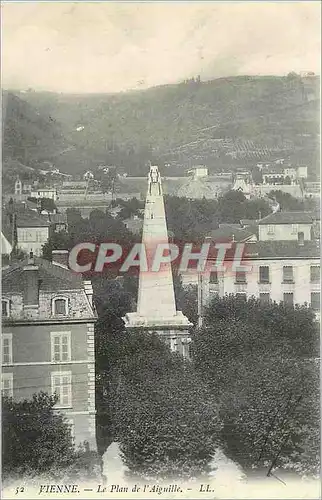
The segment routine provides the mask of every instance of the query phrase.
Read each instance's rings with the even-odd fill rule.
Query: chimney
[[[35,264],[33,253],[34,252],[30,252],[27,266],[23,267],[24,275],[23,273],[24,285],[24,296],[23,298],[24,308],[38,309],[39,303],[39,268]]]
[[[56,265],[62,266],[66,268],[68,268],[68,262],[69,254],[68,250],[53,250],[52,253],[52,263]]]

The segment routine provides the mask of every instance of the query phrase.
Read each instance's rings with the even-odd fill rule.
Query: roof
[[[41,216],[37,214],[33,211],[26,210],[25,212],[21,212],[17,213],[16,223],[17,227],[49,227],[50,223],[47,218]]]
[[[306,241],[303,245],[299,245],[297,241],[257,241],[259,242],[245,244],[245,258],[254,259],[268,259],[302,258],[300,259],[316,258],[320,259],[320,246],[318,242],[314,241]]]
[[[209,199],[215,198],[216,194],[212,187],[209,183],[204,182],[200,177],[194,179],[190,179],[178,189],[177,194],[178,197],[184,197],[192,199],[201,199],[204,197]]]
[[[262,168],[262,171],[263,175],[268,175],[279,174],[283,175],[283,171],[285,167],[280,165],[270,165]]]
[[[40,290],[56,292],[67,290],[82,289],[83,287],[82,277],[65,268],[56,265],[44,259],[35,257],[34,262],[39,268]],[[18,293],[23,293],[24,282],[23,275],[24,271],[23,269],[30,261],[26,259],[25,260],[16,262],[2,270],[2,292],[7,294]]]
[[[14,239],[13,236],[12,226],[9,222],[6,217],[3,217],[2,222],[1,232],[2,234],[9,243],[12,244]]]
[[[298,223],[307,224],[312,224],[312,216],[310,212],[295,212],[297,211],[289,212],[280,211],[270,214],[262,219],[258,223],[259,225],[284,224],[294,224]]]
[[[252,226],[258,224],[259,220],[257,219],[241,219],[240,222],[241,226]]]
[[[207,236],[213,240],[225,242],[230,241],[243,242],[257,235],[256,228],[249,229],[251,228],[244,229],[240,228],[236,228],[229,225],[221,225],[221,227],[217,229],[210,232]]]
[[[139,218],[138,219],[128,218],[123,221],[128,230],[134,233],[140,233],[140,232],[143,227],[143,220]]]
[[[12,237],[11,239],[5,234],[4,234],[2,230],[1,235],[1,254],[4,255],[10,255],[12,251]]]

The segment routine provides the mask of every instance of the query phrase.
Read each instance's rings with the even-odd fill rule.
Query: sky
[[[254,75],[284,75],[291,71],[313,71],[320,74],[320,2],[173,2],[131,2],[2,2],[2,14],[2,84],[3,88],[45,90],[70,93],[118,92],[178,82],[193,76],[200,75],[202,80],[243,74]]]

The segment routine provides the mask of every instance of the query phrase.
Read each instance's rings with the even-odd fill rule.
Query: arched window
[[[68,299],[64,297],[58,297],[53,299],[52,304],[52,314],[56,316],[67,315],[68,313]]]
[[[9,317],[10,315],[10,300],[6,299],[2,299],[2,317]]]

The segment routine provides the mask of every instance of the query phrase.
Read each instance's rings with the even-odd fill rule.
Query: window
[[[298,244],[303,246],[304,244],[304,232],[298,232]]]
[[[236,293],[236,296],[238,300],[242,301],[246,301],[247,299],[246,293]]]
[[[5,364],[11,364],[12,362],[12,336],[11,332],[6,334],[2,334],[2,363]]]
[[[11,373],[2,373],[1,379],[2,381],[2,395],[8,397],[13,397],[13,374]]]
[[[57,407],[71,407],[72,403],[72,397],[71,376],[72,378],[71,372],[53,372],[51,376],[52,388],[52,393],[58,395]]]
[[[268,293],[260,293],[259,295],[260,303],[263,304],[268,304],[270,300],[270,294]]]
[[[284,305],[291,306],[293,307],[294,303],[294,300],[293,293],[284,293],[283,295],[283,299]]]
[[[259,269],[259,282],[262,283],[269,283],[269,266],[260,266]]]
[[[237,271],[236,274],[236,283],[246,283],[246,272],[244,271]]]
[[[311,306],[313,310],[318,311],[320,310],[320,292],[312,292],[311,295]]]
[[[53,300],[53,302],[52,313],[55,315],[67,315],[68,313],[68,299],[66,298],[57,298]]]
[[[283,281],[284,283],[288,283],[293,282],[293,267],[291,266],[283,266]]]
[[[208,281],[212,284],[217,284],[218,282],[218,272],[216,271],[211,271],[210,276],[210,280]]]
[[[298,232],[298,225],[296,224],[292,224],[292,229],[291,233],[293,234],[297,234]]]
[[[71,332],[51,332],[51,349],[52,361],[57,362],[71,361]]]
[[[10,301],[5,299],[2,299],[2,316],[5,317],[9,317],[10,315]]]
[[[310,269],[310,282],[313,283],[319,283],[320,281],[320,266],[311,266]]]
[[[275,234],[275,226],[273,225],[268,225],[267,233],[270,234]]]
[[[42,231],[36,231],[36,242],[41,242],[42,240]]]

